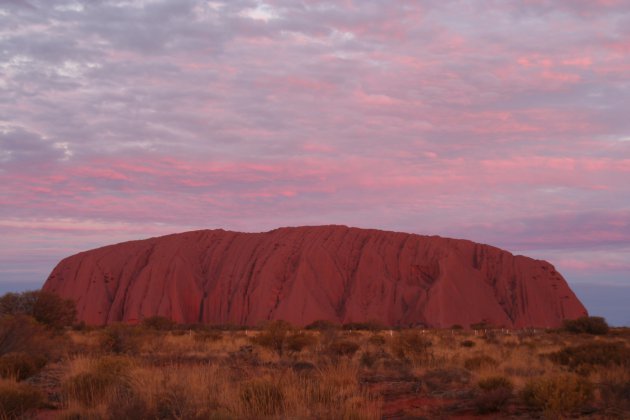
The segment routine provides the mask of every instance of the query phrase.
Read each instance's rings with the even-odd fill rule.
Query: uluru
[[[76,301],[79,320],[92,325],[138,321],[151,316],[164,316],[181,323],[197,323],[255,325],[263,321],[280,319],[302,326],[317,320],[327,320],[339,323],[374,321],[391,326],[449,327],[456,324],[466,326],[480,322],[512,328],[532,327],[558,327],[564,320],[585,316],[587,312],[559,272],[548,262],[513,254],[495,247],[464,240],[334,225],[281,228],[261,233],[244,233],[221,230],[200,230],[122,243],[82,252],[64,259],[54,268],[42,289]]]

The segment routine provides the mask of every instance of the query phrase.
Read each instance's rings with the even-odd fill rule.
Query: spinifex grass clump
[[[94,361],[91,367],[67,378],[63,385],[63,394],[67,405],[70,402],[77,402],[86,407],[94,407],[101,403],[106,403],[110,401],[118,395],[129,389],[130,379],[129,373],[133,363],[132,360],[123,356],[105,356]]]
[[[23,380],[28,378],[39,372],[45,365],[47,361],[44,357],[31,354],[24,352],[11,352],[0,356],[0,378],[14,378],[18,380]]]
[[[44,401],[43,395],[41,391],[32,385],[23,383],[19,383],[13,380],[0,379],[0,419],[19,419],[24,418],[42,405]]]
[[[514,387],[513,383],[509,378],[502,376],[492,376],[479,381],[477,385],[478,389],[477,395],[475,401],[475,405],[479,413],[482,414],[500,411],[507,403],[512,396]]]
[[[498,365],[498,361],[490,356],[486,355],[479,355],[473,357],[467,358],[464,363],[464,367],[469,370],[473,371],[485,368],[489,368],[494,367]]]
[[[592,401],[594,389],[593,385],[586,379],[575,375],[566,374],[562,375],[550,376],[530,380],[525,386],[521,393],[521,397],[524,403],[532,409],[542,411],[546,417],[557,418],[579,412],[583,408]]]

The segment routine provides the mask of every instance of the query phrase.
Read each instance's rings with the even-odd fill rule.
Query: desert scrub
[[[606,366],[621,365],[630,366],[630,349],[622,342],[594,342],[575,346],[567,347],[559,351],[550,354],[549,358],[554,362],[561,365],[567,366],[572,370],[585,373],[592,369],[593,366]]]
[[[295,329],[288,322],[280,320],[275,321],[271,321],[266,324],[261,332],[251,339],[253,343],[271,350],[275,352],[279,357],[283,356],[285,349],[285,342],[287,338]]]
[[[193,336],[195,341],[203,343],[220,341],[223,337],[223,333],[218,330],[202,330],[200,331],[196,331]]]
[[[23,352],[12,352],[0,356],[0,377],[5,378],[14,378],[19,381],[30,377],[39,372],[46,364],[46,359],[40,356],[36,356]]]
[[[392,354],[399,359],[416,363],[425,363],[431,360],[433,355],[431,351],[432,342],[427,338],[425,338],[421,332],[416,330],[406,330],[398,332],[393,338],[391,345]]]
[[[106,356],[95,361],[93,365],[87,370],[79,372],[66,379],[62,385],[62,393],[67,406],[71,402],[76,402],[85,407],[93,407],[101,403],[108,402],[118,397],[119,394],[126,392],[129,388],[129,372],[132,366],[132,362],[128,358],[120,356]]]
[[[316,337],[312,334],[300,331],[294,332],[288,335],[285,340],[285,348],[287,352],[291,355],[295,355],[301,352],[305,348],[314,346],[318,341]]]
[[[509,378],[502,376],[493,376],[481,380],[477,383],[478,391],[474,403],[478,413],[482,414],[500,411],[506,404],[512,396],[514,387]]]
[[[140,328],[136,326],[121,324],[112,324],[101,331],[100,348],[109,353],[120,354],[136,354],[140,352],[143,343],[147,341],[154,332],[149,330]]]
[[[242,383],[239,395],[244,415],[249,418],[258,418],[285,414],[285,392],[279,381],[268,378],[256,378]]]
[[[373,346],[379,348],[385,345],[386,341],[385,337],[380,334],[376,333],[372,333],[374,334],[371,334],[367,341],[367,345]]]
[[[464,362],[464,367],[468,370],[474,371],[486,368],[497,367],[498,363],[495,359],[489,356],[485,355],[473,356],[475,357],[467,358]]]
[[[607,417],[612,418],[630,418],[630,368],[621,369],[618,367],[611,367],[609,368],[598,369],[596,377],[602,402],[603,410]]]
[[[379,419],[381,402],[377,396],[361,388],[358,381],[359,368],[347,359],[336,365],[330,364],[319,368],[315,376],[305,381],[304,385],[306,394],[305,401],[311,413],[317,418],[336,418]]]
[[[117,416],[111,415],[110,418],[138,418],[134,413],[143,412],[147,413],[148,418],[179,418],[186,419],[229,418],[228,413],[235,417],[241,405],[238,394],[238,383],[242,377],[231,378],[228,367],[211,364],[173,364],[165,366],[143,366],[133,369],[130,375],[130,388],[123,396],[124,407],[119,403],[120,399],[110,402],[108,411],[112,413],[119,412]]]
[[[470,348],[474,347],[476,344],[474,341],[470,340],[465,340],[460,343],[460,345],[461,347]]]
[[[0,355],[12,352],[26,352],[32,354],[48,354],[50,350],[51,339],[51,335],[42,325],[38,323],[31,317],[23,315],[5,315],[0,317]]]
[[[43,401],[43,397],[40,391],[31,385],[23,383],[19,383],[13,380],[0,379],[0,418],[5,419],[20,419],[24,418],[30,413],[40,407]]]
[[[566,331],[574,333],[583,333],[595,335],[603,335],[609,333],[609,327],[604,318],[593,316],[587,316],[572,320],[565,320],[563,326]]]
[[[359,344],[349,339],[339,339],[331,343],[328,348],[328,352],[335,357],[352,357],[359,349]]]
[[[578,411],[591,401],[594,388],[592,384],[584,378],[574,375],[566,374],[564,375],[533,379],[527,382],[521,393],[521,397],[525,405],[534,410],[542,411],[546,417],[555,418],[566,416]]]

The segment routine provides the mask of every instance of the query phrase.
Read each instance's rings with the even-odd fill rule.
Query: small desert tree
[[[74,301],[68,299],[64,299],[53,293],[42,291],[28,291],[20,293],[8,293],[0,297],[0,316],[5,315],[25,315],[33,317],[38,322],[56,329],[71,325],[76,319],[76,307]]]
[[[584,333],[596,335],[603,335],[608,333],[609,327],[607,323],[603,317],[591,316],[586,316],[573,320],[564,320],[564,330],[575,333]]]
[[[294,330],[290,323],[282,320],[275,320],[266,324],[261,332],[251,340],[256,344],[273,350],[278,356],[283,357],[285,342],[290,333]]]

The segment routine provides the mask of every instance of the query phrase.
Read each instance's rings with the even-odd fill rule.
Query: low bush
[[[245,416],[249,418],[259,418],[271,416],[281,415],[284,411],[285,394],[279,383],[267,378],[258,378],[242,383],[240,390],[240,401],[242,405]]]
[[[30,377],[39,372],[46,365],[46,359],[40,356],[36,356],[23,352],[12,352],[0,356],[0,377],[5,378],[14,378],[19,381]]]
[[[462,347],[465,347],[470,348],[474,347],[476,344],[474,341],[470,340],[465,340],[460,343],[461,348]]]
[[[586,404],[590,402],[593,396],[594,386],[585,379],[574,375],[559,375],[561,376],[544,377],[531,380],[527,382],[521,393],[521,398],[525,405],[531,409],[536,410],[543,411],[546,417],[554,417],[567,416],[583,408]]]
[[[11,380],[0,380],[0,418],[5,419],[21,419],[26,417],[26,415],[40,407],[43,401],[43,396],[38,389],[29,384],[16,382]]]
[[[493,358],[489,356],[485,355],[480,355],[469,358],[464,361],[464,367],[468,370],[474,371],[479,370],[483,368],[489,368],[497,366],[498,362]]]
[[[305,327],[306,330],[316,330],[321,331],[332,330],[336,330],[341,329],[341,325],[338,324],[332,321],[326,320],[316,320]]]
[[[480,380],[477,385],[480,389],[484,391],[490,391],[501,388],[508,389],[512,391],[514,387],[511,381],[507,378],[503,376],[493,376]]]
[[[257,335],[251,339],[253,343],[269,349],[275,352],[278,356],[282,357],[284,353],[285,342],[287,337],[294,329],[288,322],[280,320],[272,321],[263,326],[263,330]]]
[[[121,393],[118,398],[110,402],[107,408],[107,414],[109,419],[132,419],[136,420],[153,419],[157,417],[156,413],[148,406],[147,402],[134,392],[127,392],[125,393]]]
[[[493,325],[492,325],[486,321],[481,321],[479,322],[470,324],[470,328],[474,330],[485,330],[494,328]]]
[[[361,353],[360,362],[361,366],[365,367],[370,368],[374,367],[379,358],[379,354],[374,352],[366,351],[365,351]]]
[[[135,326],[123,324],[112,324],[102,330],[100,348],[106,352],[117,354],[135,354],[139,352],[142,345],[146,340],[147,336],[150,332],[141,330]]]
[[[561,365],[568,366],[571,370],[586,372],[593,366],[601,366],[624,365],[630,366],[630,349],[623,342],[593,342],[565,348],[559,351],[550,354],[549,358],[554,362]]]
[[[394,356],[403,360],[418,362],[424,362],[429,360],[432,356],[430,349],[432,342],[423,335],[420,331],[414,330],[404,330],[395,335],[391,343],[391,350]]]
[[[41,325],[40,325],[31,317],[23,315],[0,316],[0,355],[12,352],[40,352],[45,350],[48,334]]]
[[[76,307],[74,301],[68,299],[64,299],[53,293],[42,291],[28,291],[20,293],[8,293],[0,297],[0,315],[22,315],[31,316],[40,323],[51,327],[57,329],[72,325],[76,319]]]
[[[605,380],[601,382],[599,387],[601,396],[605,409],[614,413],[625,413],[630,415],[630,380],[615,381]]]
[[[479,381],[477,385],[479,390],[474,402],[476,408],[478,413],[482,414],[500,411],[506,404],[512,396],[514,387],[512,383],[508,378],[501,376],[494,376]]]
[[[93,367],[87,371],[81,372],[68,378],[62,385],[62,392],[66,401],[75,401],[87,407],[94,407],[100,403],[108,401],[129,389],[129,371],[132,365],[131,361],[125,357],[117,356],[106,356],[96,361]]]
[[[331,355],[336,356],[343,356],[352,357],[358,350],[360,346],[355,342],[350,340],[344,339],[334,341],[329,345],[328,350]]]
[[[171,330],[176,326],[175,322],[169,318],[162,316],[153,316],[144,319],[141,325],[146,328],[154,330],[166,331]]]
[[[574,333],[583,333],[597,335],[603,335],[609,333],[609,326],[603,317],[591,316],[587,316],[572,320],[565,320],[563,326],[566,331]]]
[[[443,392],[463,387],[469,384],[472,374],[466,370],[455,368],[447,368],[443,369],[435,369],[427,371],[421,378],[424,384],[429,392]]]
[[[312,346],[317,343],[317,338],[311,334],[302,332],[295,332],[287,336],[285,340],[285,347],[287,351],[291,354],[300,353],[304,348]]]
[[[381,346],[385,344],[386,342],[386,338],[381,335],[377,333],[375,333],[370,336],[367,341],[369,345],[378,346],[376,347]]]
[[[363,322],[354,322],[343,324],[343,330],[369,331],[380,331],[386,328],[379,322],[374,320]]]
[[[213,342],[221,340],[223,337],[223,332],[216,330],[210,330],[206,331],[200,330],[194,334],[194,340],[200,342]]]

